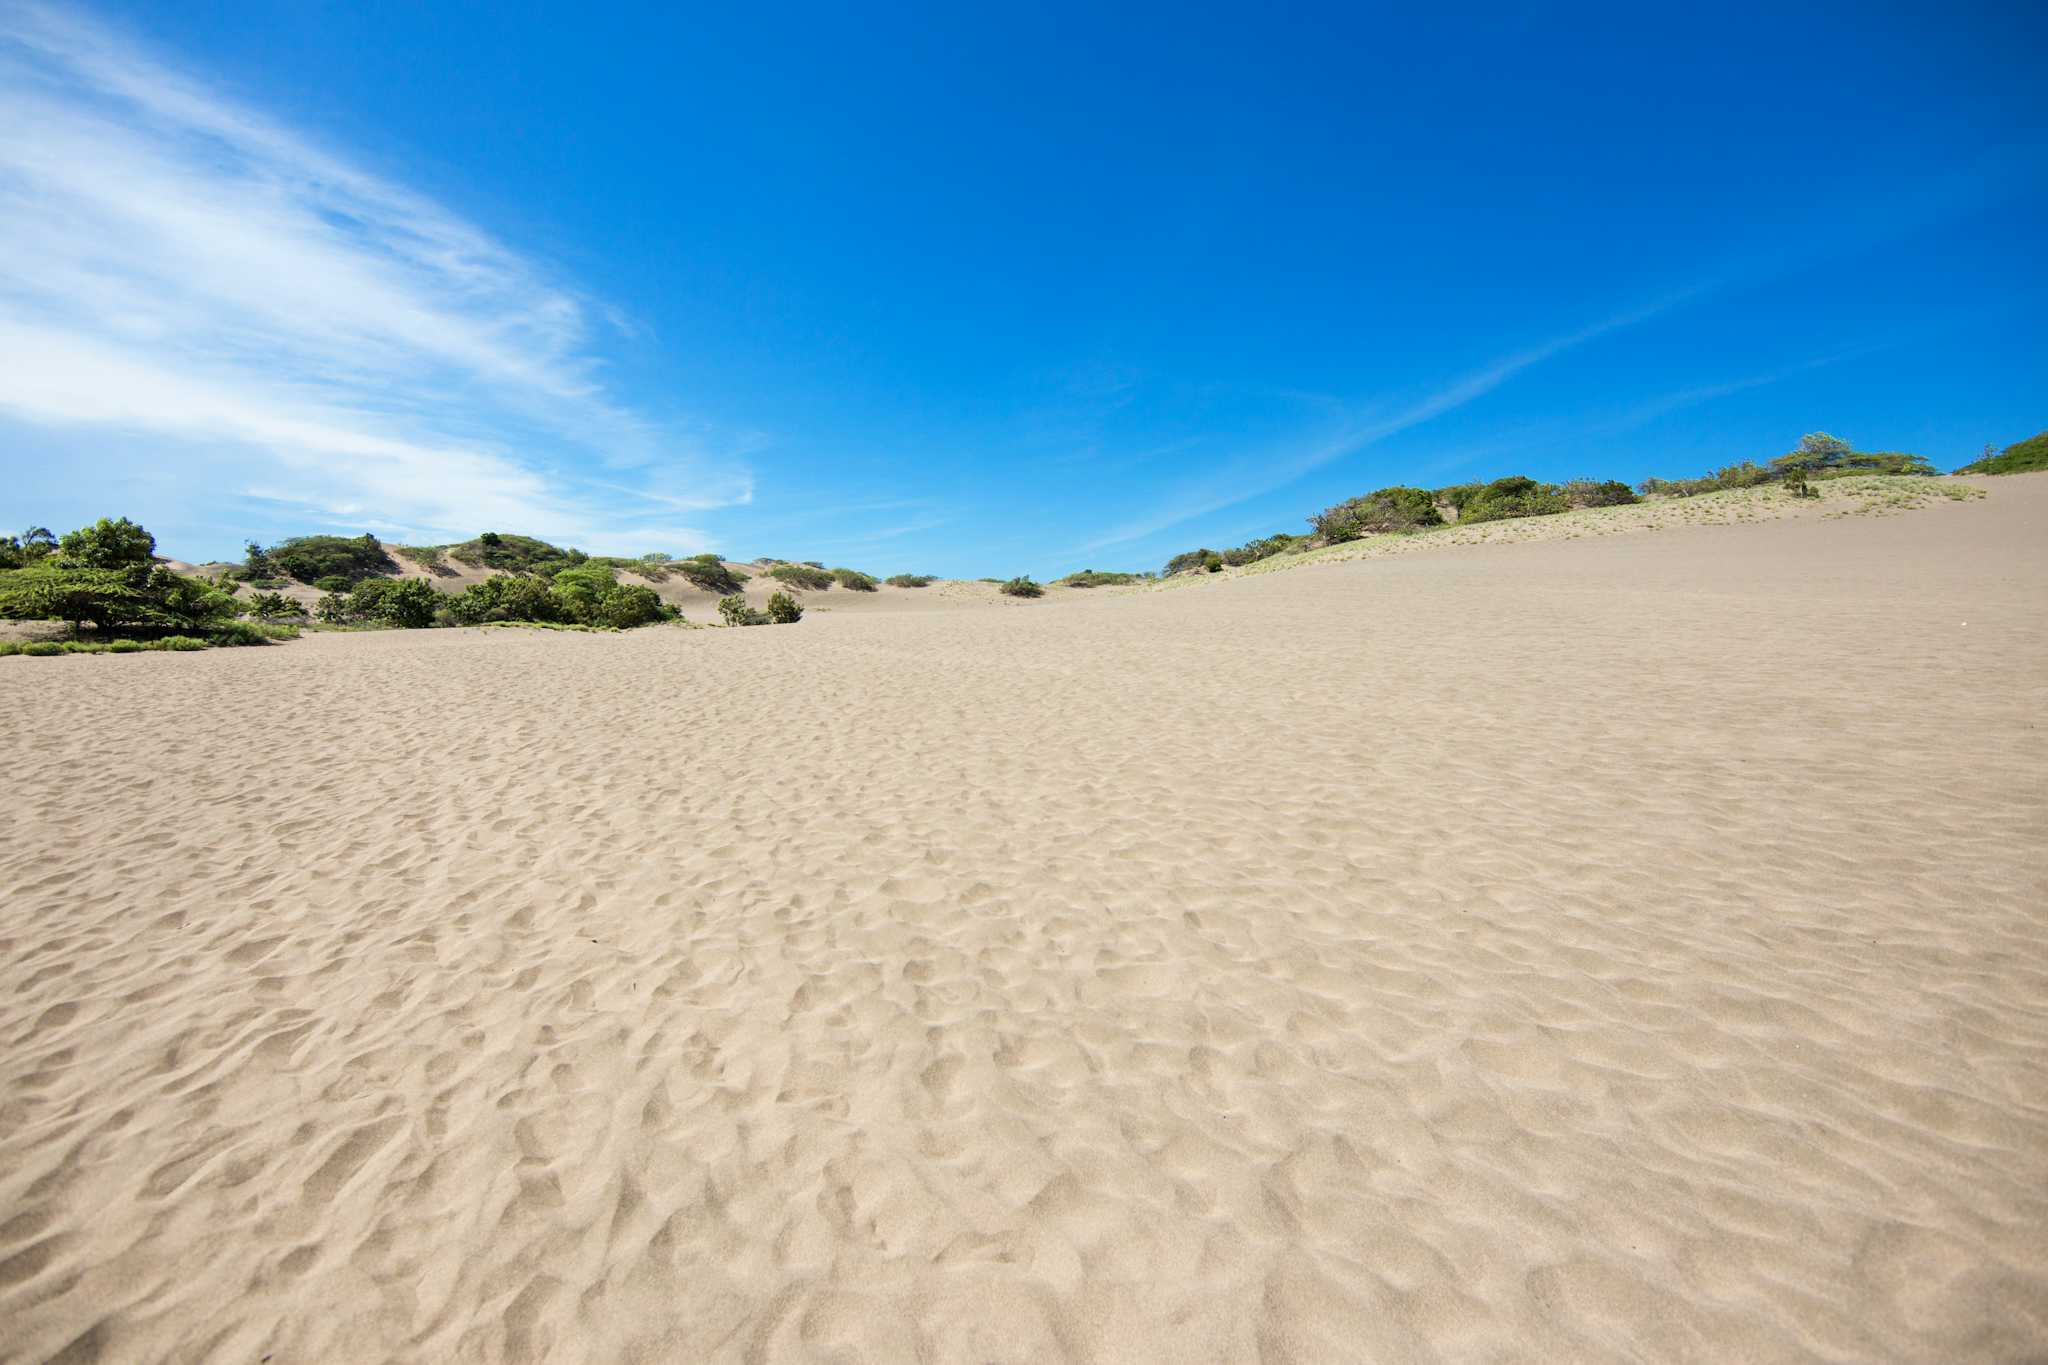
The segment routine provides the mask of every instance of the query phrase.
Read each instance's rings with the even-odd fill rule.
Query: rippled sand
[[[326,636],[268,650],[0,661],[0,886],[0,1357],[10,1361],[2027,1360],[2048,1343],[2048,476],[1983,481],[1991,497],[1886,516],[1719,526],[1557,544],[1483,545],[1118,596],[908,612],[815,613],[798,627],[597,637],[512,631]]]

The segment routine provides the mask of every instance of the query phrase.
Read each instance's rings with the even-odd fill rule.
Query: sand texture
[[[327,635],[269,649],[0,661],[0,1358],[9,1361],[2029,1361],[2048,1351],[2048,476],[2017,476],[1889,517],[1795,518],[1531,544],[1477,544],[1152,591],[935,610],[815,612],[796,627],[587,635],[509,630]]]

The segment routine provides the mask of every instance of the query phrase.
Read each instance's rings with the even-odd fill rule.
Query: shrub
[[[411,560],[417,565],[431,573],[443,576],[451,575],[455,572],[446,565],[442,546],[392,546],[391,549]]]
[[[690,583],[701,590],[727,595],[739,592],[743,584],[749,580],[747,575],[731,570],[715,557],[706,555],[694,557],[676,564],[675,568]]]
[[[1461,520],[1465,506],[1484,489],[1485,485],[1479,481],[1442,487],[1434,491],[1433,498],[1436,505],[1450,508],[1458,513]]]
[[[1126,584],[1136,580],[1137,575],[1125,572],[1104,572],[1089,569],[1071,573],[1057,581],[1059,585],[1077,588],[1090,588],[1098,586],[1114,586]]]
[[[367,579],[357,584],[347,600],[347,616],[352,619],[380,621],[402,628],[413,629],[425,628],[432,625],[440,597],[424,579]]]
[[[563,605],[552,591],[549,581],[536,575],[506,574],[494,576],[472,586],[447,600],[446,609],[456,622],[467,625],[509,621],[534,622],[554,622],[564,617]]]
[[[887,585],[898,588],[923,588],[935,581],[933,576],[928,575],[898,574],[885,579]]]
[[[1492,481],[1467,501],[1460,512],[1459,524],[1477,523],[1554,514],[1569,510],[1569,504],[1557,488],[1523,476],[1512,476]]]
[[[834,576],[821,567],[804,564],[780,563],[769,570],[767,575],[789,586],[801,590],[829,590],[835,582]]]
[[[723,623],[728,626],[746,626],[767,624],[769,619],[766,615],[748,607],[743,596],[736,594],[721,598],[717,606]],[[786,594],[776,593],[775,598],[791,601]]]
[[[772,624],[791,624],[800,621],[804,609],[794,597],[785,592],[777,591],[771,595],[767,603],[766,616]]]
[[[579,550],[559,547],[531,537],[486,531],[474,540],[448,548],[447,553],[453,558],[476,567],[486,567],[508,572],[552,574],[585,563],[589,557]]]
[[[1626,484],[1616,480],[1596,481],[1588,479],[1576,479],[1567,482],[1561,489],[1562,496],[1575,508],[1618,506],[1635,504],[1640,500],[1635,492]]]
[[[1241,546],[1221,552],[1221,558],[1226,565],[1239,566],[1253,563],[1301,548],[1310,537],[1289,535],[1283,532],[1250,541]]]
[[[280,571],[303,584],[316,585],[324,578],[339,577],[352,584],[367,578],[395,573],[398,567],[373,535],[365,534],[354,538],[325,535],[295,537],[271,548],[264,557]]]
[[[1164,573],[1169,576],[1184,572],[1199,570],[1218,572],[1223,566],[1222,557],[1217,551],[1204,548],[1178,554],[1168,560],[1164,568]]]
[[[1786,493],[1795,498],[1801,499],[1818,498],[1820,495],[1818,490],[1812,487],[1803,471],[1795,469],[1787,473],[1783,481],[1783,486]]]
[[[106,643],[96,642],[69,641],[62,644],[64,652],[72,654],[101,654],[107,652],[109,647]]]
[[[303,609],[293,600],[279,593],[264,593],[253,597],[248,610],[259,618],[270,619],[303,614]]]
[[[319,579],[311,585],[319,591],[330,594],[347,593],[353,585],[350,579],[339,575],[329,575]]]
[[[20,642],[12,641],[0,641],[0,657],[16,656],[22,652],[22,646]]]
[[[141,641],[129,638],[122,638],[111,641],[108,646],[108,652],[122,654],[144,651],[145,646]]]
[[[1043,596],[1044,588],[1027,576],[1019,576],[1002,583],[1000,590],[1005,595],[1022,598],[1038,598]]]
[[[2048,469],[2048,430],[2028,439],[2015,443],[1996,453],[1987,444],[1980,459],[1957,470],[1956,473],[2000,475]]]
[[[1443,517],[1436,507],[1434,494],[1422,489],[1395,485],[1349,500],[1328,509],[1310,519],[1316,534],[1329,544],[1344,543],[1366,535],[1416,530],[1443,524]]]
[[[598,601],[593,615],[588,623],[616,629],[627,629],[671,619],[674,614],[651,588],[641,585],[614,585]]]
[[[841,586],[849,590],[864,592],[874,592],[878,590],[878,581],[870,575],[847,568],[837,568],[830,571],[833,580]]]
[[[20,645],[19,653],[25,656],[38,657],[48,657],[62,655],[65,651],[60,643],[49,641],[36,641]]]
[[[209,648],[206,640],[183,635],[171,635],[147,643],[146,649],[176,652],[193,652]]]

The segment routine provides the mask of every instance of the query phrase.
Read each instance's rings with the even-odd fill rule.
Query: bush
[[[837,568],[830,571],[833,580],[841,586],[849,590],[864,592],[874,592],[878,590],[878,583],[875,578],[867,574],[847,568]]]
[[[357,584],[347,600],[346,614],[349,619],[379,621],[401,628],[414,629],[432,626],[440,597],[424,579],[367,579]]]
[[[673,566],[690,583],[701,590],[727,595],[739,592],[743,584],[749,580],[748,576],[728,568],[714,556],[697,556]]]
[[[593,616],[587,623],[615,629],[629,629],[673,618],[674,614],[661,600],[654,590],[643,585],[615,585],[598,600]]]
[[[347,593],[353,585],[350,579],[339,575],[331,575],[321,578],[311,585],[319,591],[330,594]]]
[[[768,576],[799,590],[829,590],[835,582],[834,576],[820,566],[804,564],[781,563],[768,570]]]
[[[506,574],[491,577],[448,599],[446,606],[451,617],[460,624],[469,625],[511,621],[528,622],[553,622],[564,618],[563,605],[552,591],[549,581],[536,575]]]
[[[63,651],[70,654],[102,654],[107,652],[109,647],[106,643],[94,642],[69,641],[62,644]]]
[[[769,621],[776,624],[791,624],[800,621],[803,614],[803,608],[794,597],[785,592],[777,591],[770,596],[767,605],[766,616]]]
[[[1178,554],[1168,560],[1164,568],[1164,573],[1169,576],[1184,572],[1200,570],[1219,572],[1223,566],[1223,560],[1218,552],[1205,548]]]
[[[1281,554],[1294,551],[1304,546],[1310,537],[1277,533],[1271,536],[1248,541],[1244,545],[1221,552],[1221,558],[1226,565],[1239,566],[1250,564]]]
[[[1125,572],[1104,572],[1088,569],[1072,573],[1056,581],[1060,585],[1078,588],[1090,588],[1100,586],[1117,586],[1136,581],[1137,575]]]
[[[51,641],[36,641],[21,645],[19,651],[21,655],[33,657],[50,657],[66,653],[61,644]]]
[[[351,585],[371,577],[396,573],[398,567],[374,536],[367,533],[355,538],[324,535],[296,537],[271,548],[264,556],[277,570],[302,583],[316,585],[326,578],[341,578]]]
[[[14,641],[0,641],[0,657],[18,656],[22,651],[22,643]]]
[[[934,576],[926,575],[900,574],[889,577],[885,581],[888,586],[899,588],[922,588],[930,585],[934,580]]]
[[[486,531],[474,540],[448,548],[447,553],[453,558],[476,567],[486,567],[508,572],[544,574],[550,576],[564,569],[575,567],[587,561],[588,556],[573,548],[562,548],[531,537]]]
[[[277,641],[298,639],[299,627],[291,625],[272,625],[241,621],[226,623],[210,631],[207,638],[216,647],[265,645]]]
[[[1569,510],[1569,504],[1557,488],[1523,476],[1511,476],[1488,483],[1460,509],[1459,524],[1465,524],[1557,514]]]
[[[2048,470],[2048,430],[2028,439],[2015,443],[1995,454],[1988,444],[1980,459],[1957,470],[1956,473],[1999,475]]]
[[[448,567],[444,559],[443,546],[391,546],[392,550],[402,555],[430,573],[442,576],[452,575],[455,571]]]
[[[110,653],[124,654],[144,651],[145,647],[144,643],[138,640],[127,638],[122,638],[109,642],[108,649]]]
[[[1811,486],[1804,472],[1800,470],[1793,470],[1787,473],[1783,481],[1783,486],[1786,493],[1795,499],[1810,499],[1820,497],[1819,491]]]
[[[1588,479],[1577,479],[1566,482],[1561,491],[1566,500],[1575,508],[1599,507],[1631,505],[1640,501],[1638,495],[1626,484],[1616,480],[1596,481]]]
[[[175,652],[192,652],[207,649],[208,645],[205,640],[183,635],[171,635],[147,643],[145,647],[151,650]]]
[[[1350,499],[1309,518],[1316,534],[1329,544],[1343,543],[1368,535],[1417,530],[1444,524],[1432,493],[1418,488],[1395,486]]]
[[[723,623],[728,626],[746,626],[768,624],[768,616],[748,607],[743,596],[735,594],[721,599],[717,605]],[[786,594],[778,593],[774,597],[789,600]]]
[[[254,596],[247,609],[259,618],[271,619],[304,614],[303,609],[293,600],[279,593],[265,593]]]
[[[1044,588],[1027,576],[1020,576],[1004,582],[999,590],[1005,595],[1022,598],[1038,598],[1043,596]]]

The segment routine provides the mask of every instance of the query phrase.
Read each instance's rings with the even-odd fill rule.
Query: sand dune
[[[504,630],[318,636],[280,648],[0,663],[0,725],[11,788],[0,831],[0,1357],[10,1361],[2029,1360],[2048,1347],[2048,476],[1892,517],[1738,524],[1531,545],[1481,545],[1164,590],[974,610],[816,612],[795,628],[590,636]]]

